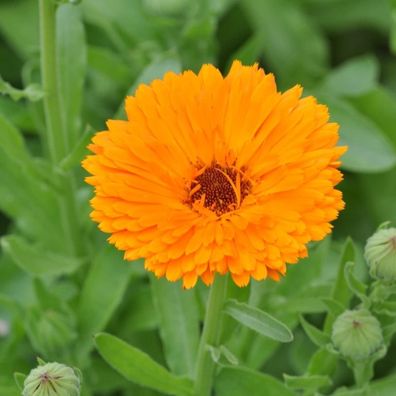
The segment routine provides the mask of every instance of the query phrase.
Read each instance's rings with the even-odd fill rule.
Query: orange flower
[[[211,65],[204,65],[196,76],[191,70],[181,74],[167,73],[163,80],[155,80],[149,85],[140,85],[135,96],[126,98],[127,121],[111,120],[107,122],[108,130],[96,134],[89,148],[94,154],[84,160],[83,165],[92,175],[85,180],[95,187],[92,217],[102,231],[111,234],[109,241],[125,253],[125,260],[145,259],[145,267],[159,277],[165,276],[170,282],[182,278],[185,289],[193,287],[199,278],[211,285],[215,273],[229,273],[238,286],[247,286],[251,277],[259,281],[269,276],[276,280],[286,272],[286,263],[294,263],[307,255],[306,243],[321,239],[332,230],[331,222],[344,206],[341,193],[333,187],[342,180],[339,157],[346,151],[346,147],[334,147],[338,139],[338,124],[330,123],[327,106],[317,104],[314,97],[301,98],[302,87],[296,86],[282,94],[278,93],[273,74],[266,74],[257,66],[243,66],[236,60],[225,78]]]

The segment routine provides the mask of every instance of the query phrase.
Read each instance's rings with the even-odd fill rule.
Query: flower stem
[[[45,93],[44,102],[44,106],[46,126],[43,136],[47,146],[48,154],[54,169],[67,154],[68,150],[67,137],[67,133],[62,122],[60,100],[60,94],[58,88],[58,84],[56,59],[56,28],[55,15],[56,7],[53,0],[39,0],[41,66],[42,82]],[[58,201],[58,206],[60,214],[62,227],[64,234],[64,245],[68,252],[73,255],[81,253],[81,245],[79,232],[77,212],[72,174],[59,173],[58,177],[62,186],[62,194],[59,194]]]
[[[212,388],[215,365],[207,346],[217,347],[219,343],[222,323],[222,309],[226,295],[228,276],[217,276],[211,288],[209,295],[206,311],[203,331],[201,337],[197,360],[196,369],[194,393],[194,396],[210,396]]]
[[[39,0],[40,20],[40,34],[41,62],[42,82],[45,93],[44,102],[46,124],[45,135],[49,154],[52,164],[58,164],[65,156],[67,146],[61,118],[60,105],[57,85],[56,50],[56,44],[55,39],[56,35],[55,18],[55,3],[51,0]]]
[[[362,389],[370,381],[372,374],[370,373],[371,371],[370,369],[371,367],[369,362],[362,361],[364,362],[357,362],[354,364],[353,371],[354,375],[355,383],[359,389]]]

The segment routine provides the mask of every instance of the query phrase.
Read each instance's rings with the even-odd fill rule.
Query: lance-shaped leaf
[[[266,396],[293,396],[294,392],[287,388],[283,383],[271,376],[249,369],[241,367],[232,367],[228,366],[221,369],[220,373],[215,380],[215,391],[216,396],[239,396],[243,395]]]
[[[36,276],[46,276],[50,275],[54,276],[64,274],[69,274],[75,271],[84,261],[75,257],[69,257],[43,249],[42,246],[36,246],[29,243],[22,237],[15,235],[10,235],[1,239],[1,245],[6,253],[10,255],[13,260],[20,268],[29,273]]]
[[[312,392],[314,392],[323,387],[328,386],[332,384],[330,377],[323,375],[312,375],[296,376],[292,376],[284,374],[283,376],[286,384],[289,388],[298,390],[302,390]]]
[[[70,147],[77,143],[80,125],[80,114],[86,67],[86,49],[84,27],[82,22],[80,6],[72,4],[63,4],[58,7],[56,14],[56,37],[58,80],[59,90],[62,94],[59,98],[61,105],[63,127],[67,137],[67,142]]]
[[[351,261],[346,263],[344,270],[345,278],[349,288],[362,302],[366,304],[366,307],[369,303],[369,300],[366,294],[367,286],[355,277],[353,270],[354,266],[354,262]]]
[[[80,358],[84,358],[93,346],[92,340],[92,336],[99,331],[103,330],[115,310],[120,302],[128,284],[130,278],[131,264],[123,261],[120,252],[116,251],[112,246],[105,244],[103,248],[96,256],[84,283],[80,296],[80,299],[77,310],[77,316],[80,332],[79,341],[76,345],[76,351]]]
[[[109,334],[103,333],[96,335],[95,340],[97,348],[102,357],[117,371],[127,379],[139,385],[153,389],[167,395],[184,396],[192,395],[192,384],[189,379],[175,376],[155,361],[148,355],[140,350]]]
[[[330,338],[329,335],[322,331],[317,328],[305,320],[303,316],[300,316],[300,322],[305,332],[310,339],[313,343],[320,347],[324,347],[326,345],[330,342]]]
[[[280,342],[289,342],[293,340],[293,335],[289,328],[281,322],[267,313],[259,309],[243,303],[240,303],[235,300],[228,300],[224,307],[224,312],[233,318],[241,324],[251,329],[264,336]]]
[[[163,279],[151,278],[151,289],[154,302],[158,314],[160,325],[160,334],[164,345],[166,360],[173,372],[181,375],[188,374],[192,376],[194,371],[199,341],[199,325],[198,308],[194,290],[183,290],[179,284],[175,283],[171,283]]]

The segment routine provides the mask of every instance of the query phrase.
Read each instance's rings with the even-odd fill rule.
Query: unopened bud
[[[381,327],[379,321],[366,309],[360,309],[356,310],[348,310],[341,314],[335,321],[333,325],[331,340],[336,350],[345,357],[354,360],[363,360],[368,358],[383,345],[383,337]]]
[[[396,228],[384,228],[380,229],[368,239],[365,248],[365,257],[368,263],[370,275],[374,278],[391,283],[396,281]]]
[[[48,363],[40,366],[32,370],[24,382],[23,396],[80,396],[80,379],[73,369],[65,365],[54,362],[55,363]]]

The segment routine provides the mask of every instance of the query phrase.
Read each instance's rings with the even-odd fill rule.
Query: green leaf
[[[343,313],[346,309],[347,308],[340,303],[341,302],[334,300],[336,299],[328,298],[323,298],[322,301],[326,306],[328,308],[328,312],[335,317],[336,317]]]
[[[383,314],[388,316],[395,317],[396,315],[396,301],[383,301],[378,304],[378,307],[375,308],[375,311],[380,314]]]
[[[333,300],[337,301],[343,306],[348,306],[348,304],[352,295],[348,287],[348,285],[344,275],[347,262],[355,260],[356,250],[352,239],[348,237],[345,241],[341,252],[338,267],[337,277],[331,295]],[[329,313],[327,316],[325,325],[324,329],[326,332],[330,330],[334,321],[336,317]]]
[[[354,262],[350,261],[348,262],[347,262],[345,266],[344,271],[345,278],[349,288],[356,296],[360,298],[361,301],[367,304],[369,303],[369,301],[367,295],[366,296],[367,287],[366,285],[356,278],[353,272],[354,266],[355,266]]]
[[[350,300],[352,295],[344,276],[345,267],[347,262],[355,260],[355,247],[351,238],[347,238],[343,246],[338,265],[338,270],[337,275],[331,295],[331,299],[338,302],[343,306],[348,306]],[[336,367],[337,361],[337,357],[329,352],[326,348],[321,348],[311,358],[308,368],[308,373],[312,375],[332,375]],[[333,323],[337,316],[333,314],[330,309],[326,317],[324,327],[324,332],[328,334],[331,331]]]
[[[289,328],[285,325],[267,313],[243,303],[240,303],[235,300],[228,300],[224,306],[224,312],[233,318],[241,324],[251,329],[264,336],[280,342],[291,342],[293,339],[293,335]]]
[[[239,396],[243,395],[266,396],[294,396],[294,393],[278,380],[271,376],[247,368],[239,367],[225,367],[220,370],[219,374],[215,379],[215,392],[216,396]]]
[[[164,345],[166,360],[172,372],[182,375],[187,374],[193,377],[194,372],[199,341],[199,327],[198,308],[195,294],[195,290],[182,290],[180,283],[172,283],[164,279],[158,279],[151,276],[151,289],[154,302],[158,313],[160,334]]]
[[[96,333],[104,329],[114,311],[120,303],[129,282],[132,263],[122,260],[122,254],[113,247],[105,243],[103,247],[98,253],[94,259],[82,288],[77,309],[77,317],[80,332],[79,339],[75,349],[80,358],[84,358],[93,346],[92,341],[92,336]]]
[[[390,19],[389,0],[378,0],[374,2],[371,0],[350,0],[346,1],[342,0],[312,0],[307,3],[310,14],[317,24],[323,29],[328,32],[335,33],[343,33],[347,31],[355,30],[374,29],[386,35],[388,34]]]
[[[192,383],[188,379],[175,376],[160,365],[145,353],[114,336],[104,333],[95,336],[95,342],[98,350],[101,355],[113,368],[130,381],[145,387],[153,389],[165,394],[172,395],[183,396],[192,395]]]
[[[43,179],[38,168],[29,153],[19,132],[5,117],[0,114],[0,164],[0,197],[0,208],[9,216],[15,219],[16,226],[28,235],[41,241],[60,251],[64,248],[65,242],[59,238],[60,231],[59,214],[55,193]]]
[[[361,95],[370,91],[376,87],[379,74],[379,65],[377,59],[371,55],[367,55],[351,59],[339,66],[328,74],[321,85],[319,89],[324,91],[326,93],[338,96],[354,96]]]
[[[26,1],[9,2],[0,2],[0,29],[3,36],[9,44],[22,59],[26,59],[32,55],[32,52],[37,51],[39,38],[38,17],[38,6],[36,2]]]
[[[30,110],[30,106],[26,106],[25,103],[17,102],[8,97],[0,95],[0,114],[8,118],[9,121],[18,128],[25,131],[30,131],[35,132],[35,126],[34,122],[33,117]]]
[[[39,276],[54,276],[64,274],[69,274],[75,271],[83,262],[83,260],[73,257],[69,257],[43,249],[43,247],[38,245],[33,245],[20,236],[15,235],[12,235],[1,238],[1,245],[5,252],[10,255],[10,256],[20,268],[32,275]]]
[[[332,121],[337,121],[340,125],[340,145],[348,145],[348,150],[342,159],[342,165],[345,169],[356,172],[364,172],[369,173],[382,172],[392,168],[396,163],[396,153],[386,135],[368,118],[357,110],[350,104],[343,100],[327,96],[322,99],[329,107]]]
[[[126,37],[126,41],[130,46],[147,41],[154,38],[155,30],[150,24],[149,18],[143,13],[142,6],[142,2],[138,0],[119,0],[113,1],[110,6],[108,0],[83,0],[82,5],[85,18],[91,23],[103,28],[111,28],[110,34],[122,33],[121,37]],[[104,26],[105,23],[109,26]]]
[[[24,374],[17,372],[15,372],[14,375],[14,379],[20,391],[22,392],[24,388],[24,382],[27,376]]]
[[[214,362],[219,365],[235,365],[235,366],[239,364],[238,358],[226,347],[223,344],[219,347],[214,347],[210,345],[206,345],[208,346],[206,347],[209,351]]]
[[[0,114],[0,134],[1,146],[6,152],[14,157],[18,158],[21,162],[30,161],[29,154],[26,148],[22,134],[19,131],[14,125],[7,120],[6,117]]]
[[[360,389],[359,388],[357,389],[352,388],[340,387],[333,393],[332,392],[332,396],[369,396],[369,395],[367,387],[364,387]],[[377,393],[375,393],[375,396],[377,396]]]
[[[137,279],[133,276],[128,292],[126,305],[130,301],[133,305],[133,309],[129,310],[128,315],[123,320],[119,328],[119,334],[130,334],[133,332],[142,332],[159,328],[159,320],[157,310],[155,309],[150,286],[144,279],[143,282]]]
[[[301,314],[300,318],[300,322],[305,332],[311,341],[316,345],[320,347],[324,347],[325,346],[330,342],[330,338],[329,335],[320,330],[306,321],[304,317]]]
[[[395,0],[392,1],[391,19],[391,23],[390,40],[390,48],[394,55],[395,53],[396,55],[396,4]]]
[[[25,315],[24,322],[26,333],[35,351],[41,354],[50,360],[58,359],[62,360],[68,355],[72,344],[77,338],[77,333],[75,327],[75,321],[73,317],[58,310],[47,309],[43,309],[36,307],[30,307],[26,310]]]
[[[336,370],[338,357],[332,353],[331,354],[327,348],[320,348],[311,358],[309,364],[307,372],[311,375],[330,375]]]
[[[67,171],[65,172],[72,170],[76,166],[80,164],[86,153],[88,153],[87,145],[88,145],[92,137],[95,132],[91,127],[87,127],[84,132],[79,139],[68,155],[60,162],[59,167],[62,171]]]
[[[312,286],[308,287],[303,291],[301,296],[297,296],[292,299],[284,301],[281,305],[282,309],[288,312],[303,313],[318,313],[323,312],[326,308],[322,301],[321,296],[325,296],[329,294],[329,285],[322,285],[318,286]]]
[[[371,395],[380,396],[388,396],[393,395],[394,391],[396,388],[396,375],[392,374],[380,379],[372,381],[369,386],[369,391]]]
[[[31,101],[37,101],[43,98],[44,93],[38,84],[29,84],[26,88],[22,89],[17,89],[13,87],[0,76],[0,94],[8,95],[15,101],[22,99],[27,99]]]
[[[15,384],[1,384],[0,382],[0,393],[1,395],[14,396],[20,396],[21,394],[17,387],[16,388]]]
[[[233,60],[238,59],[244,64],[253,64],[259,57],[262,50],[262,40],[259,34],[256,33],[251,37],[247,40],[244,43],[237,51],[230,56],[229,63],[227,69],[229,69],[231,64]]]
[[[328,54],[325,39],[312,21],[303,11],[298,2],[283,0],[244,0],[240,2],[252,27],[260,36],[266,61],[277,73],[277,80],[281,82],[281,86],[288,86],[295,83],[311,81],[322,75],[325,70]],[[308,47],[305,42],[311,43]]]
[[[56,37],[58,88],[59,88],[63,127],[69,138],[68,143],[70,147],[76,143],[78,139],[81,124],[80,115],[83,90],[86,68],[86,50],[84,28],[81,16],[81,7],[73,4],[62,4],[57,8],[56,15]]]
[[[314,392],[323,387],[332,385],[332,381],[329,376],[321,375],[312,375],[296,376],[292,376],[285,374],[283,374],[284,379],[287,386],[292,389],[309,391]]]
[[[396,332],[396,321],[391,324],[383,327],[383,334],[385,342],[388,343],[391,341],[393,336]]]
[[[8,310],[13,313],[18,314],[22,314],[22,310],[17,301],[10,297],[6,295],[0,294],[0,306],[7,309]]]
[[[350,99],[356,108],[367,117],[369,117],[387,136],[393,143],[393,145],[396,149],[396,135],[394,132],[394,126],[396,123],[396,98],[393,92],[381,86],[361,96]]]
[[[232,365],[238,365],[239,363],[238,359],[226,346],[222,345],[219,348],[221,355]]]

